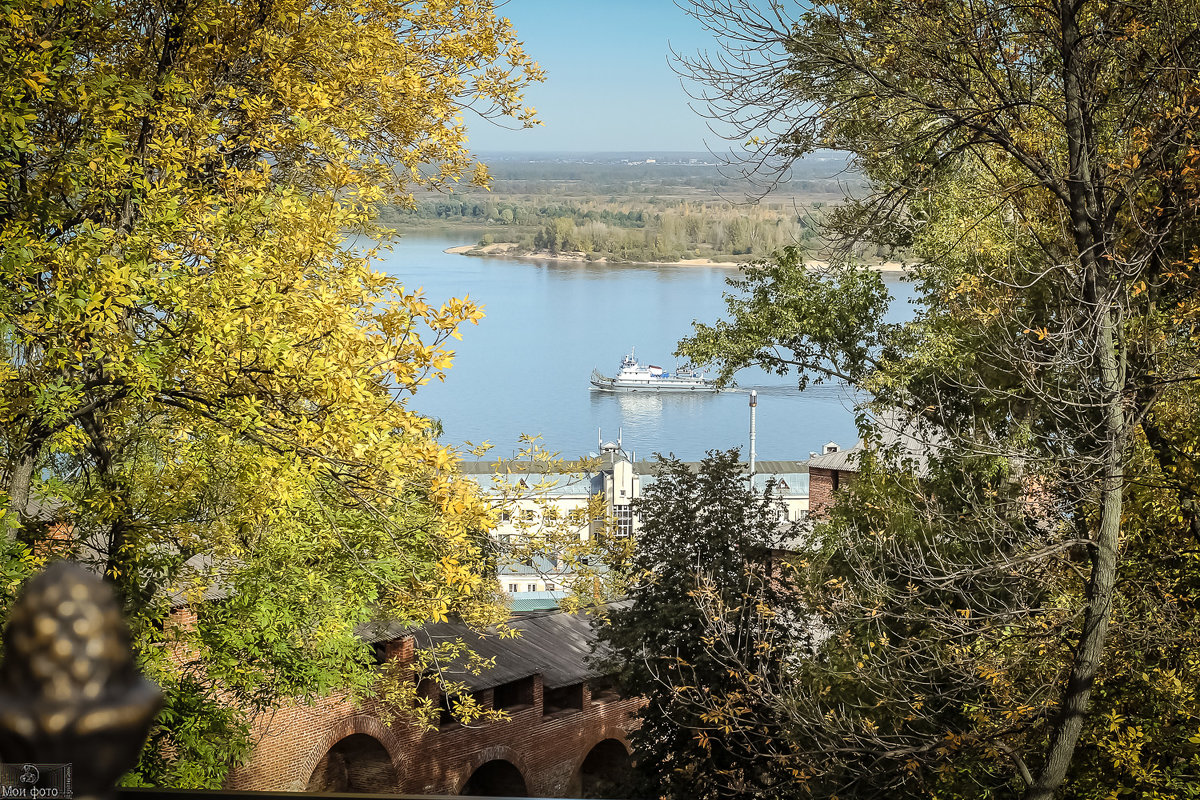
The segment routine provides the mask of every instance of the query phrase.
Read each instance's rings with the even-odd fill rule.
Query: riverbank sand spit
[[[494,243],[485,245],[465,245],[447,248],[444,253],[501,258],[513,258],[531,260],[545,260],[570,263],[589,261],[584,253],[578,252],[552,254],[545,252],[520,253],[515,251],[519,246],[515,243]],[[740,269],[740,264],[736,262],[718,261],[707,258],[692,258],[669,262],[625,262],[651,265],[713,267],[729,269]],[[871,268],[886,272],[903,272],[905,267],[902,263],[893,261],[868,264]],[[825,266],[827,262],[806,260],[806,264],[816,267]],[[588,262],[600,264],[610,263],[607,258],[601,257]]]

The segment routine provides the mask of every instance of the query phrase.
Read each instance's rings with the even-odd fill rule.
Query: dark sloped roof
[[[475,690],[487,689],[540,673],[545,687],[556,688],[579,683],[599,674],[586,663],[595,639],[591,615],[549,612],[544,614],[532,614],[511,620],[508,625],[520,632],[518,638],[503,638],[493,633],[483,637],[458,623],[443,623],[427,626],[415,632],[417,647],[428,646],[439,641],[462,639],[480,658],[495,658],[495,667],[476,675],[451,665],[451,674]]]
[[[808,461],[782,460],[760,460],[755,462],[755,470],[756,474],[763,474],[767,473],[776,474],[795,474],[808,472]]]
[[[428,647],[440,642],[463,640],[479,657],[496,660],[493,668],[475,676],[461,664],[451,664],[446,669],[449,678],[461,681],[475,691],[490,688],[541,673],[544,687],[555,688],[576,684],[601,674],[587,663],[596,639],[593,623],[598,618],[593,614],[552,611],[513,618],[506,624],[520,633],[516,638],[501,638],[495,631],[480,635],[461,623],[450,622],[433,624],[414,630],[395,624],[372,624],[360,626],[359,633],[367,642],[379,642],[410,634],[414,636],[417,648]]]

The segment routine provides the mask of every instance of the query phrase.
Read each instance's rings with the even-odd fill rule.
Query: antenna
[[[598,450],[603,450],[602,435],[602,429],[598,426]]]

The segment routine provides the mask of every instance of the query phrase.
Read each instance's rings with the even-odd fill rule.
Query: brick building
[[[812,516],[819,517],[832,505],[836,492],[851,485],[858,470],[857,458],[864,448],[861,442],[850,450],[842,450],[833,442],[826,444],[821,455],[813,454],[808,461],[808,498],[809,512]]]
[[[944,446],[944,436],[912,413],[893,408],[880,413],[874,420],[875,435],[870,445],[873,453],[879,453],[899,467],[919,475],[926,471],[929,459],[937,454]],[[852,484],[859,472],[859,459],[867,447],[861,439],[852,449],[842,451],[835,442],[826,443],[821,454],[811,453],[808,463],[809,475],[809,505],[811,514],[818,517],[832,504],[836,492]]]
[[[231,774],[226,789],[529,796],[604,796],[604,786],[619,784],[629,765],[628,735],[639,700],[618,697],[587,660],[594,640],[590,617],[553,612],[514,619],[510,624],[521,632],[520,638],[478,637],[463,626],[447,623],[408,632],[386,627],[363,632],[384,659],[412,660],[414,647],[445,638],[461,637],[482,657],[495,659],[495,667],[478,675],[457,675],[484,707],[505,709],[509,720],[462,725],[445,714],[436,730],[424,730],[396,719],[390,726],[385,711],[376,700],[357,707],[344,696],[331,696],[313,705],[296,704],[280,708],[255,723],[256,747],[248,763]],[[418,690],[440,703],[436,684],[422,680]]]

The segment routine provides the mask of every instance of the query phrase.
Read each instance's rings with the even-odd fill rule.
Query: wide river
[[[608,441],[622,434],[624,447],[641,458],[668,452],[686,460],[699,460],[707,450],[740,447],[745,459],[749,440],[748,390],[759,391],[756,452],[759,459],[803,459],[832,439],[845,447],[855,443],[854,396],[843,387],[824,385],[797,392],[794,376],[774,376],[753,368],[738,374],[738,390],[713,394],[610,393],[590,390],[589,377],[594,367],[611,376],[633,346],[640,361],[673,370],[676,341],[690,333],[693,320],[713,322],[725,311],[722,296],[730,269],[687,266],[613,265],[479,258],[443,253],[447,247],[471,243],[467,238],[405,236],[376,265],[411,287],[423,287],[430,303],[466,295],[484,306],[485,319],[462,329],[463,341],[453,342],[457,355],[444,383],[432,382],[409,400],[410,408],[441,421],[446,444],[487,441],[496,446],[491,455],[512,456],[522,435],[541,436],[544,447],[570,458],[597,452],[597,431]],[[892,316],[909,316],[911,288],[896,275],[884,275],[894,298]]]

